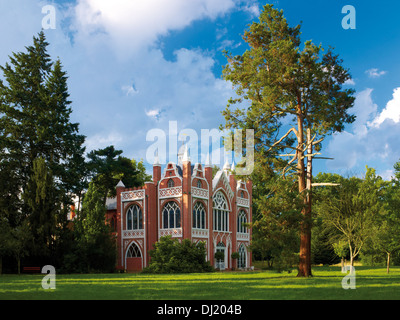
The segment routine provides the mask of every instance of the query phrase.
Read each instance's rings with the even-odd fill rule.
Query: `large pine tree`
[[[44,181],[46,190],[55,194],[51,198],[60,204],[57,210],[50,210],[47,223],[59,223],[67,218],[60,208],[67,208],[73,193],[78,193],[82,187],[81,176],[85,166],[83,145],[85,137],[78,133],[78,124],[70,121],[71,112],[67,82],[67,77],[59,60],[52,61],[47,51],[48,44],[43,31],[33,38],[33,45],[26,47],[26,52],[11,53],[10,61],[0,68],[3,73],[3,80],[0,80],[0,174],[0,193],[1,197],[0,210],[0,216],[5,217],[13,228],[20,223],[22,219],[29,217],[32,226],[42,225],[42,221],[34,221],[43,217],[44,212],[37,214],[38,210],[44,210],[42,202],[36,200],[36,189],[40,187],[35,179],[41,174],[51,173],[51,180]],[[34,238],[34,243],[42,241]],[[39,237],[36,229],[34,233]]]
[[[343,85],[350,77],[348,70],[343,67],[341,59],[330,48],[325,50],[309,41],[301,43],[300,34],[300,26],[290,27],[282,12],[274,9],[272,5],[266,5],[257,22],[253,23],[245,33],[243,38],[250,47],[243,55],[235,56],[227,54],[228,63],[223,72],[224,79],[232,82],[238,97],[230,100],[227,108],[223,113],[226,120],[225,128],[255,129],[255,160],[261,162],[267,160],[267,164],[284,176],[288,173],[296,177],[299,197],[303,198],[303,220],[301,230],[299,276],[311,276],[311,212],[312,160],[321,148],[321,143],[325,136],[336,131],[340,132],[344,128],[344,124],[353,122],[355,117],[347,112],[354,104],[353,89],[343,89]],[[280,131],[285,125],[288,130],[284,135]],[[232,107],[239,103],[239,108]],[[288,156],[290,157],[288,161],[283,160]],[[244,107],[242,102],[247,102]]]

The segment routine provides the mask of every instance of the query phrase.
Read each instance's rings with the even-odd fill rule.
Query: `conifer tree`
[[[24,190],[22,197],[26,204],[28,214],[24,220],[29,221],[29,226],[33,239],[31,246],[32,254],[36,256],[49,257],[54,255],[56,229],[60,218],[58,215],[62,212],[58,193],[55,187],[52,173],[48,168],[43,158],[36,158],[33,163],[33,172]]]
[[[27,52],[13,53],[10,57],[10,63],[0,67],[4,75],[4,81],[0,81],[0,135],[1,161],[7,164],[14,164],[18,183],[17,189],[23,190],[32,173],[34,159],[41,157],[45,160],[53,174],[58,188],[66,192],[71,192],[77,184],[77,174],[73,169],[76,159],[83,158],[84,148],[84,136],[78,134],[78,124],[69,122],[71,113],[66,73],[62,69],[61,61],[52,62],[47,51],[47,44],[43,30],[38,36],[33,38],[33,46],[26,47]]]
[[[300,33],[300,25],[293,27],[289,25],[282,12],[267,4],[261,13],[258,21],[253,23],[245,33],[243,38],[250,47],[241,55],[233,56],[227,52],[228,64],[223,71],[224,79],[232,82],[238,96],[229,100],[227,108],[223,112],[226,121],[225,128],[255,129],[255,162],[268,158],[267,165],[284,176],[290,174],[296,177],[298,186],[298,193],[303,199],[304,207],[302,211],[304,217],[301,230],[299,276],[311,276],[311,212],[312,160],[321,148],[321,143],[325,136],[333,132],[343,130],[344,124],[353,122],[355,117],[347,113],[354,103],[353,90],[341,88],[350,77],[348,70],[342,66],[342,62],[332,49],[324,50],[321,45],[316,45],[309,41],[301,44]],[[283,134],[279,131],[283,128],[288,131]],[[238,108],[232,108],[238,103]]]
[[[47,51],[48,44],[43,30],[34,38],[32,46],[27,46],[25,52],[12,53],[4,66],[0,66],[3,76],[0,82],[0,196],[0,217],[6,219],[12,228],[19,227],[28,215],[31,231],[37,232],[33,242],[44,251],[35,253],[39,255],[49,254],[50,234],[54,234],[55,224],[65,222],[67,217],[61,208],[67,209],[73,193],[78,193],[83,187],[81,175],[85,172],[84,149],[83,145],[85,137],[78,133],[78,124],[70,121],[71,111],[66,75],[59,60],[53,62]],[[37,198],[36,193],[39,189],[44,192]],[[47,249],[41,245],[47,240]],[[56,201],[50,204],[48,200]],[[40,181],[39,177],[46,179]]]
[[[122,150],[116,150],[114,146],[109,146],[105,148],[91,151],[88,155],[89,161],[88,165],[97,187],[102,189],[103,195],[103,202],[105,203],[107,196],[116,196],[116,191],[115,187],[120,179],[122,180],[125,186],[130,188],[142,186],[147,181],[151,181],[151,177],[146,174],[146,170],[142,162],[138,162],[122,156]]]

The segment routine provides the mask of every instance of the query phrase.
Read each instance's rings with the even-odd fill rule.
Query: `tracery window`
[[[222,252],[224,254],[224,258],[220,260],[217,259],[215,262],[217,268],[221,269],[219,270],[224,270],[225,268],[226,248],[225,244],[221,242],[217,244],[216,248],[216,252]]]
[[[164,207],[162,213],[162,221],[163,219],[162,225],[164,229],[179,228],[181,227],[181,216],[180,209],[177,203],[173,201],[169,201]]]
[[[204,207],[203,203],[199,202],[196,202],[193,208],[192,222],[192,226],[193,228],[202,229],[206,229],[206,211]]]
[[[197,183],[197,188],[202,188],[202,184],[201,180],[198,180]]]
[[[245,268],[246,266],[246,260],[247,254],[245,246],[242,244],[239,248],[239,252],[238,250],[239,255],[238,264],[238,268]]]
[[[127,258],[132,258],[141,257],[141,253],[139,249],[135,243],[132,243],[130,247],[129,248],[127,255]]]
[[[243,210],[241,210],[238,215],[237,224],[237,232],[242,233],[247,233],[247,227],[243,225],[246,223],[247,223],[247,216],[245,211]]]
[[[126,216],[127,226],[127,230],[134,230],[143,229],[143,216],[141,208],[137,205],[132,205],[127,211]]]
[[[214,225],[213,229],[216,231],[225,231],[225,232],[229,231],[229,209],[227,201],[225,197],[222,192],[218,191],[213,197],[213,225]]]

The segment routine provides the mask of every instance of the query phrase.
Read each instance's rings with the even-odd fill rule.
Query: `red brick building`
[[[160,237],[167,235],[180,239],[189,239],[194,242],[204,241],[207,249],[207,258],[212,265],[221,269],[240,268],[249,268],[251,264],[251,254],[248,248],[251,237],[251,230],[242,224],[252,221],[252,181],[244,182],[236,180],[228,163],[212,178],[212,168],[208,161],[204,166],[200,164],[191,165],[187,152],[180,154],[178,164],[168,163],[162,173],[161,166],[156,159],[153,168],[153,182],[147,182],[142,187],[131,189],[125,188],[121,181],[117,186],[117,196],[113,203],[109,203],[108,217],[115,229],[117,236],[118,258],[117,267],[129,271],[139,271],[149,264],[149,252]],[[224,252],[225,260],[215,261],[214,254],[217,250]],[[232,252],[239,252],[239,259],[233,261],[231,257]]]

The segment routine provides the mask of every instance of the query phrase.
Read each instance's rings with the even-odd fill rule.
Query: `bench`
[[[39,267],[23,267],[23,272],[37,273],[41,273],[41,268]]]

